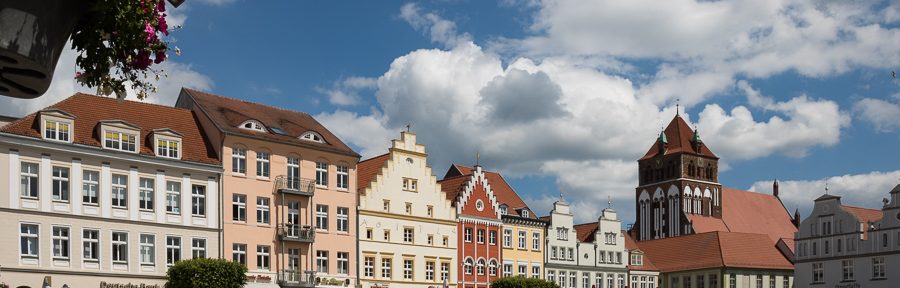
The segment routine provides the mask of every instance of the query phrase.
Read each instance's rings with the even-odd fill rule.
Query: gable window
[[[337,174],[337,188],[340,189],[348,189],[349,187],[349,179],[348,166],[338,165],[336,166]]]
[[[256,121],[252,120],[247,120],[239,126],[239,128],[261,132],[265,132],[266,131],[263,125],[260,123]]]
[[[522,209],[520,214],[522,214],[519,216],[523,217],[527,217],[526,218],[530,217],[529,211],[524,209]]]
[[[99,171],[94,171],[84,170],[83,173],[82,189],[83,197],[83,204],[98,204],[99,182]]]
[[[246,170],[246,149],[240,148],[234,148],[232,151],[232,173],[245,174]]]
[[[327,180],[328,178],[328,174],[327,167],[328,169],[328,164],[324,162],[316,162],[316,184],[317,186],[326,187],[328,182]]]
[[[632,254],[631,257],[631,265],[640,266],[642,265],[642,258],[640,254]]]
[[[119,150],[124,151],[132,152],[136,152],[136,140],[137,136],[134,134],[120,132],[110,131],[106,131],[104,139],[104,147],[106,148]]]
[[[315,132],[309,131],[301,135],[300,139],[310,141],[321,143],[324,143],[323,138],[319,134]]]
[[[111,203],[113,207],[120,208],[127,208],[127,175],[121,175],[115,174],[112,176],[111,195],[112,199]]]
[[[568,229],[560,227],[558,228],[557,229],[557,239],[560,240],[567,241],[568,239]]]
[[[54,140],[68,142],[70,141],[70,134],[71,132],[69,123],[62,122],[54,120],[44,120],[44,138],[50,140]]]
[[[415,192],[417,191],[417,179],[407,178],[403,178],[402,189],[406,191],[410,191]]]
[[[508,206],[504,204],[503,204],[499,206],[501,215],[507,215],[508,213]]]
[[[256,159],[256,176],[261,177],[269,177],[270,173],[270,154],[267,152],[258,151]]]
[[[36,199],[39,197],[38,186],[38,177],[39,164],[34,163],[21,162],[21,172],[20,176],[21,184],[21,196],[25,198],[32,198]]]
[[[178,150],[179,142],[174,140],[157,139],[157,156],[164,157],[173,158],[178,159],[179,157]]]
[[[52,182],[53,186],[52,195],[53,200],[57,201],[68,202],[69,200],[69,169],[65,167],[52,167]]]

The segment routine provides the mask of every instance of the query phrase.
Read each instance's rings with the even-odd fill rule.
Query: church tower
[[[703,142],[698,131],[691,129],[680,115],[676,115],[643,157],[638,160],[639,170],[639,181],[636,191],[636,227],[638,240],[657,239],[693,233],[691,226],[692,218],[701,217],[712,217],[721,219],[722,215],[721,190],[722,186],[718,181],[718,158]]]

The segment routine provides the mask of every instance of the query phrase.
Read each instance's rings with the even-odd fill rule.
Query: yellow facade
[[[502,255],[502,276],[519,276],[537,278],[543,278],[543,259],[545,224],[539,220],[522,218],[513,216],[504,216],[503,220],[504,224],[501,235]]]

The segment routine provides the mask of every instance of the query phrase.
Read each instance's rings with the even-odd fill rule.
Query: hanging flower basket
[[[91,1],[75,0],[25,0],[0,0],[0,94],[20,98],[35,98],[40,96],[49,88],[57,61],[73,28],[82,16]]]

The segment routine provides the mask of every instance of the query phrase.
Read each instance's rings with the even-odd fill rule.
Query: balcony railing
[[[291,178],[283,176],[279,176],[276,180],[277,189],[279,193],[284,193],[303,196],[313,196],[316,187],[315,184],[315,180],[311,179],[297,178]]]
[[[315,230],[308,225],[284,224],[279,231],[280,236],[283,241],[292,241],[308,243],[313,243],[315,236]]]
[[[278,283],[280,287],[287,288],[300,288],[315,287],[315,271],[302,271],[304,272],[296,271],[286,270],[278,273]]]

